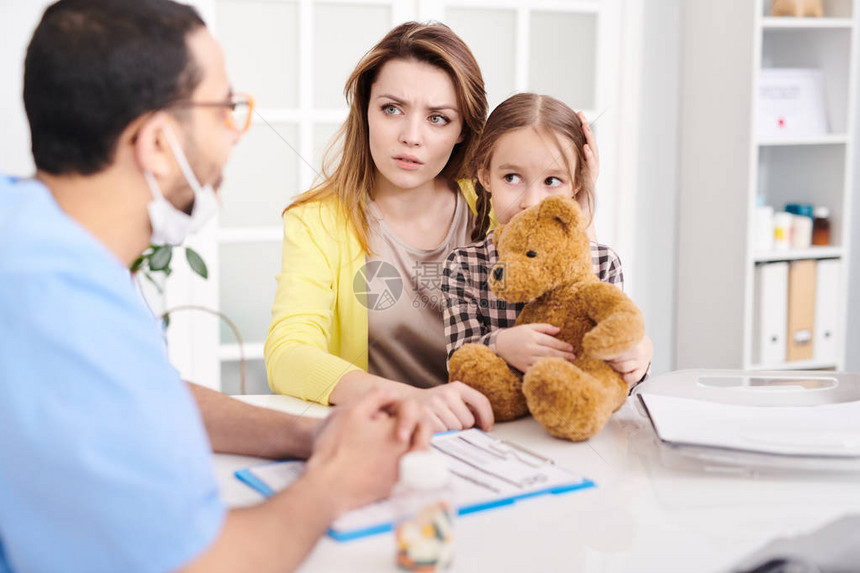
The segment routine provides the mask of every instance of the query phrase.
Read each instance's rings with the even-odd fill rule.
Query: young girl
[[[527,324],[515,326],[515,320],[526,303],[507,303],[497,298],[488,286],[489,272],[498,259],[491,230],[491,206],[498,223],[504,224],[520,212],[553,195],[563,195],[575,198],[589,218],[593,217],[594,201],[594,184],[588,168],[586,143],[590,128],[565,104],[549,96],[526,93],[512,96],[499,105],[488,118],[473,161],[476,184],[478,218],[473,240],[487,235],[482,241],[455,250],[448,256],[443,273],[442,290],[447,298],[444,320],[449,360],[455,350],[467,343],[485,343],[510,365],[523,372],[542,357],[558,357],[575,360],[571,346],[555,338],[560,329],[550,324]],[[634,349],[608,363],[630,384],[638,383],[646,374],[653,352],[653,346],[647,335]],[[594,272],[601,280],[623,288],[623,276],[619,257],[610,247],[591,241],[591,250]]]

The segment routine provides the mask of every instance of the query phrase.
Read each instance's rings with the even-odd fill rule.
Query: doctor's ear
[[[165,129],[171,128],[169,116],[164,112],[156,112],[140,118],[127,127],[134,156],[140,170],[152,172],[158,178],[168,176],[174,168],[175,159],[164,134]]]

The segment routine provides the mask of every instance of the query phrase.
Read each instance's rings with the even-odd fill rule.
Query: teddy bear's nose
[[[493,275],[495,279],[495,280],[500,281],[502,278],[504,274],[504,268],[502,267],[498,267],[493,270]]]

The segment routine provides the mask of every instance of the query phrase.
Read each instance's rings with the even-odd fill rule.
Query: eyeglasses
[[[237,93],[231,95],[226,101],[214,102],[181,101],[173,104],[174,106],[191,107],[223,107],[225,110],[225,122],[228,128],[240,134],[245,133],[249,128],[251,124],[255,102],[254,98],[250,95],[245,93]]]

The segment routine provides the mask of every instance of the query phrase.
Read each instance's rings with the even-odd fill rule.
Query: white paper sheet
[[[641,398],[646,406],[658,436],[666,442],[689,445],[718,447],[774,454],[805,456],[850,457],[860,456],[860,401],[803,407],[768,407],[735,405],[652,394],[641,394]]]

